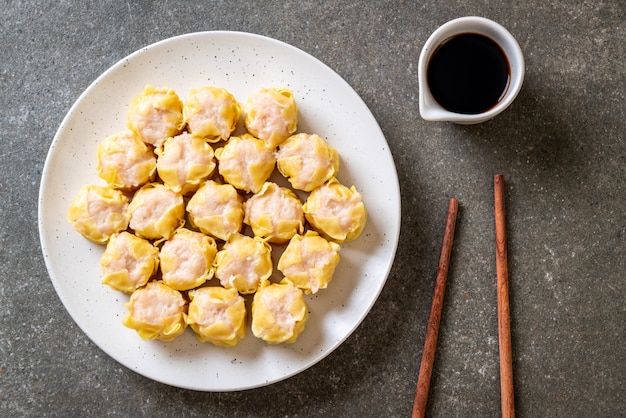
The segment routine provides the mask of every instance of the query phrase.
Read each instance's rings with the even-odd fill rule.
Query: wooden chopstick
[[[452,248],[455,226],[458,209],[458,201],[453,198],[450,199],[443,240],[442,248],[438,267],[434,292],[430,315],[428,322],[425,342],[420,369],[412,414],[412,418],[420,418],[424,417],[428,396],[430,382],[432,374],[438,335],[442,308],[448,270]]]
[[[512,350],[510,324],[507,253],[506,232],[504,175],[498,174],[494,178],[496,245],[497,294],[498,329],[499,335],[500,373],[502,418],[515,418],[514,405],[513,374],[512,365]]]

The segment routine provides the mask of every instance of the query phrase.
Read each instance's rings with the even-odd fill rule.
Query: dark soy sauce
[[[510,76],[510,65],[502,49],[491,39],[483,35],[472,33],[465,33],[451,37],[436,49],[429,61],[427,73],[427,79],[432,95],[441,106],[452,112],[464,114],[477,114],[482,113],[497,105],[504,95],[508,87]]]

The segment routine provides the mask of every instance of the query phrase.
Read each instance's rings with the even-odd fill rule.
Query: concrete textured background
[[[411,411],[449,197],[457,197],[460,209],[428,407],[430,417],[499,416],[500,409],[493,214],[493,174],[502,173],[506,177],[510,289],[516,410],[520,417],[613,417],[626,415],[626,293],[624,288],[626,240],[626,3],[620,0],[524,1],[463,0],[458,2],[418,1],[321,2],[309,1],[68,1],[49,2],[8,0],[0,11],[0,331],[0,416],[179,416],[402,417]],[[387,139],[397,167],[402,193],[402,229],[396,259],[381,296],[366,319],[341,347],[311,369],[271,386],[235,393],[201,393],[174,388],[146,379],[109,358],[78,329],[56,295],[43,262],[37,230],[37,194],[45,157],[55,132],[70,106],[94,79],[121,58],[150,43],[184,33],[206,30],[236,30],[266,35],[294,45],[326,63],[353,86],[373,112]],[[494,120],[474,127],[425,122],[418,115],[417,59],[424,41],[441,23],[467,14],[495,19],[513,33],[524,51],[527,67],[525,86],[512,107]]]

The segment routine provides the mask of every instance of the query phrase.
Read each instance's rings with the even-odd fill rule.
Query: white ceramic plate
[[[96,345],[121,364],[147,377],[173,386],[205,391],[230,391],[258,387],[279,381],[307,369],[333,351],[354,331],[373,305],[382,289],[394,259],[400,228],[400,195],[396,170],[385,139],[374,117],[354,90],[329,67],[301,50],[273,39],[240,32],[201,32],[171,38],[146,47],[121,60],[103,74],[80,96],[59,127],[46,160],[39,196],[39,226],[42,249],[50,276],[59,297],[74,320]],[[292,89],[299,107],[299,132],[317,133],[338,150],[341,157],[339,180],[348,186],[354,184],[361,193],[369,213],[367,226],[359,238],[342,246],[341,260],[328,289],[306,297],[311,315],[305,331],[294,345],[267,345],[253,336],[249,329],[247,337],[234,348],[223,348],[197,342],[191,329],[172,342],[142,341],[134,331],[121,325],[128,296],[100,283],[99,260],[104,247],[87,242],[65,219],[68,207],[82,185],[88,183],[105,184],[96,175],[96,147],[105,137],[125,129],[127,106],[135,95],[141,92],[145,84],[170,86],[184,99],[191,88],[210,84],[226,88],[241,102],[260,87],[280,86]]]

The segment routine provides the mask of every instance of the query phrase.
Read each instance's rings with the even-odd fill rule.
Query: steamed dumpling
[[[124,325],[137,331],[140,337],[145,340],[157,339],[164,341],[170,341],[182,334],[186,326],[186,302],[183,296],[179,291],[172,289],[160,281],[153,281],[132,293],[129,301],[125,304],[128,314],[123,321]]]
[[[128,208],[130,219],[129,225],[135,232],[139,236],[148,239],[160,240],[163,239],[169,239],[176,230],[184,224],[184,216],[185,212],[183,198],[180,194],[173,192],[163,185],[158,183],[149,183],[136,192]]]
[[[270,182],[266,182],[258,193],[249,198],[244,204],[244,213],[245,211],[244,223],[251,226],[254,235],[264,238],[273,243],[282,243],[288,241],[295,235],[302,232],[304,228],[304,215],[301,201],[290,189],[278,186],[277,184]]]
[[[128,198],[121,192],[111,187],[88,184],[82,187],[72,202],[67,213],[67,218],[74,228],[86,238],[98,244],[106,243],[113,234],[125,230],[129,223],[129,215],[127,211],[129,204]]]
[[[203,87],[190,90],[183,107],[183,113],[184,119],[188,126],[190,132],[196,136],[203,138],[210,142],[216,142],[220,140],[227,140],[235,129],[238,121],[241,115],[241,106],[236,100],[233,95],[223,88],[208,86]]]
[[[266,147],[263,142],[249,134],[245,134],[238,137],[232,137],[225,146],[216,150],[215,155],[218,161],[218,169],[221,176],[229,183],[238,189],[248,192],[257,192],[269,177],[274,169],[276,161],[275,155],[272,149]]]
[[[202,184],[186,205],[190,223],[204,233],[218,238],[225,241],[232,235],[240,231],[242,227],[242,223],[244,215],[243,206],[243,199],[232,185],[228,184],[222,184],[209,180]]]
[[[272,273],[273,267],[271,256],[271,246],[263,240],[257,237],[251,237],[237,233],[232,235],[217,254],[214,261],[215,269],[215,276],[219,279],[222,286],[226,288],[232,288],[243,294],[250,294],[256,292],[259,287],[268,280]]]
[[[184,228],[179,228],[171,238],[163,243],[159,255],[163,282],[173,289],[180,290],[188,290],[200,286],[213,277],[214,272],[213,263],[217,250],[215,240],[207,235]]]
[[[100,260],[100,265],[103,273],[102,282],[117,290],[130,293],[143,286],[156,274],[159,264],[158,250],[153,244],[126,231],[123,231],[118,234],[112,235]]]
[[[277,165],[279,170],[289,181],[295,189],[306,191],[310,191],[320,186],[337,174],[339,165],[339,156],[337,151],[333,148],[323,139],[317,135],[301,133],[289,137],[285,142],[280,145],[277,155]]]
[[[360,193],[356,191],[355,187],[348,188],[333,178],[327,183],[311,192],[304,206],[305,217],[317,231],[333,240],[340,242],[354,239],[359,236],[366,223],[367,213]]]
[[[283,274],[286,280],[302,290],[306,293],[317,293],[318,290],[327,288],[328,284],[332,279],[335,269],[340,259],[339,254],[340,247],[337,243],[328,241],[322,237],[315,231],[309,231],[304,235],[297,235],[292,238],[279,260],[277,267]]]
[[[148,85],[144,88],[142,93],[136,96],[131,103],[128,112],[127,126],[145,143],[158,147],[168,138],[179,134],[184,126],[182,110],[182,102],[174,90],[164,87],[156,87]]]
[[[267,284],[260,288],[254,296],[252,306],[252,331],[255,336],[270,344],[287,343],[294,343],[303,330],[308,319],[308,307],[304,299],[303,292],[293,285],[287,282],[282,282],[278,284]]]
[[[298,111],[292,91],[287,89],[267,88],[263,88],[249,96],[244,110],[246,115],[244,122],[248,132],[260,139],[268,148],[275,148],[283,142],[292,134],[296,131],[298,119]]]
[[[185,132],[178,135],[167,139],[162,146],[155,151],[158,156],[156,164],[156,168],[160,178],[166,186],[176,193],[186,194],[194,191],[198,188],[200,183],[208,178],[213,172],[215,168],[214,153],[212,147],[202,139]]]
[[[136,189],[154,178],[156,169],[156,159],[153,152],[131,131],[125,131],[118,134],[107,137],[97,148],[97,174],[111,186],[119,189],[132,190]]]
[[[229,347],[235,346],[246,334],[246,309],[244,300],[235,289],[227,289],[217,286],[197,288],[188,292],[190,300],[187,319],[187,323],[194,331],[199,341],[211,343],[218,346]]]

